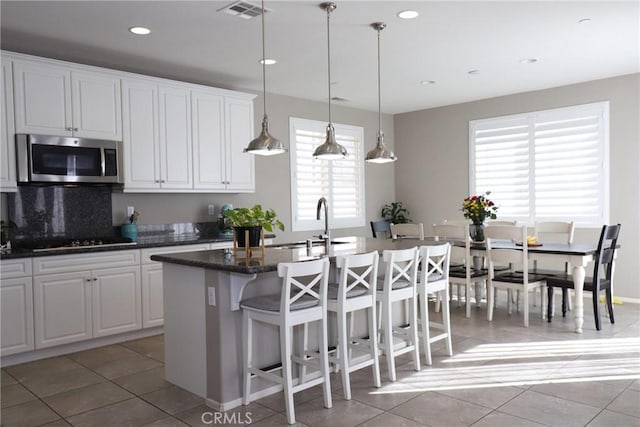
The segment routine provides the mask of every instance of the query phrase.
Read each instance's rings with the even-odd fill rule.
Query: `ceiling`
[[[331,15],[331,65],[332,95],[347,99],[341,105],[377,111],[376,31],[369,26],[380,20],[388,25],[381,35],[382,112],[392,114],[633,73],[640,72],[639,19],[639,1],[498,1],[343,1]],[[246,20],[216,11],[234,1],[1,1],[1,49],[32,54],[239,90],[262,91],[260,17]],[[267,67],[267,92],[326,102],[328,97],[326,14],[317,1],[267,1],[264,6],[272,11],[265,14],[267,57],[276,59],[278,63]],[[127,28],[138,25],[149,27],[153,32],[147,36],[133,36]],[[406,8],[416,10],[421,14],[413,20],[402,20],[395,15]],[[536,58],[537,62],[524,64],[519,61],[526,58]],[[434,84],[422,85],[430,79]]]

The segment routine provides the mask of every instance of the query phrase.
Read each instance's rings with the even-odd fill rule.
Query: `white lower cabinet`
[[[4,279],[0,282],[0,333],[1,340],[0,355],[4,356],[34,349],[33,308],[32,277],[20,277],[22,278]]]
[[[200,244],[196,245],[175,246],[151,248],[141,250],[142,296],[142,327],[145,328],[164,325],[163,288],[163,276],[162,263],[153,261],[149,258],[154,255],[169,253],[189,252],[203,250],[207,250],[211,248],[211,244]],[[231,243],[226,243],[227,247],[231,247]]]
[[[141,298],[139,250],[133,250],[34,258],[34,289],[35,349],[44,348],[139,329],[141,325]]]

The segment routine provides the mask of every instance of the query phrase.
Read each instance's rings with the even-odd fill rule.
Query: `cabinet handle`
[[[73,130],[77,132],[79,129],[80,128],[73,128]]]
[[[164,183],[165,183],[165,180],[162,180],[159,182]]]
[[[95,277],[94,276],[93,281],[97,281],[98,279],[99,278]]]
[[[71,127],[67,127],[66,130],[68,131],[72,131],[75,130]]]
[[[92,280],[89,278],[87,278],[86,281],[89,282]]]
[[[160,180],[155,180],[155,183],[160,183]]]

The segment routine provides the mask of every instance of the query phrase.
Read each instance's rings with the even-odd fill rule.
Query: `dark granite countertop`
[[[251,258],[246,258],[244,251],[231,252],[223,250],[213,250],[184,253],[153,255],[151,260],[183,265],[248,274],[263,273],[277,270],[278,262],[295,262],[312,260],[327,256],[324,244],[316,244],[308,251],[304,242],[295,243],[269,246],[265,248],[264,257],[260,249],[254,250]],[[335,239],[329,250],[328,256],[332,259],[339,255],[346,255],[391,249],[399,249],[410,248],[427,242],[412,239],[396,240],[359,237],[345,237]]]
[[[34,251],[31,249],[14,249],[0,253],[0,260],[30,257],[37,257],[57,255],[63,255],[121,250],[143,249],[157,247],[186,245],[212,243],[231,242],[232,238],[227,237],[209,236],[204,236],[196,234],[183,234],[179,235],[160,235],[140,236],[135,244],[109,245],[90,247],[62,248],[49,251]],[[268,233],[264,238],[273,238],[276,236]]]

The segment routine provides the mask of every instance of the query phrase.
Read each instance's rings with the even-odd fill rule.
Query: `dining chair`
[[[411,223],[395,224],[391,223],[390,226],[391,237],[394,239],[411,238],[416,238],[424,241],[424,234],[423,223]]]
[[[419,277],[418,294],[419,299],[421,332],[419,337],[422,341],[427,365],[432,365],[431,344],[445,339],[447,355],[453,356],[451,332],[450,312],[448,303],[442,304],[442,323],[430,321],[428,303],[430,294],[436,293],[440,300],[447,302],[449,298],[449,275],[451,248],[450,243],[424,246],[419,247],[421,266]],[[430,333],[430,327],[443,332],[433,337]]]
[[[541,244],[548,243],[561,243],[572,244],[575,231],[575,223],[572,221],[546,221],[542,222],[536,222],[534,228],[534,234],[537,242]],[[532,272],[550,276],[566,276],[569,272],[569,264],[565,262],[564,269],[552,269],[549,265],[541,267],[536,259],[534,260]],[[572,308],[571,297],[566,300],[570,311]]]
[[[455,245],[451,248],[449,278],[450,284],[456,286],[458,304],[460,304],[461,298],[461,287],[464,287],[465,293],[465,314],[468,319],[471,314],[471,291],[472,285],[475,289],[475,302],[478,307],[481,300],[484,287],[484,283],[487,277],[487,270],[482,268],[482,264],[474,266],[473,258],[471,254],[471,241],[469,231],[469,223],[462,224],[449,222],[444,224],[432,224],[432,232],[436,240],[456,240],[464,243],[464,247]],[[439,311],[439,301],[436,306],[436,311]]]
[[[328,357],[327,318],[327,292],[329,272],[329,258],[323,258],[319,260],[278,264],[278,276],[283,278],[281,295],[269,295],[250,298],[241,301],[243,325],[242,329],[243,339],[243,404],[248,405],[251,401],[251,380],[258,376],[283,385],[288,424],[295,424],[294,393],[304,390],[323,383],[324,407],[331,408],[332,404]],[[279,327],[281,366],[265,370],[253,365],[253,322],[259,322]],[[318,322],[318,336],[319,350],[315,353],[302,349],[302,354],[295,356],[292,351],[295,326],[305,326],[304,336],[307,336],[306,325],[311,322]],[[303,382],[304,375],[300,375],[296,384],[293,379],[293,364],[318,368],[321,376]],[[282,376],[272,373],[279,368]]]
[[[511,220],[491,220],[486,222],[487,227],[488,226],[513,226],[518,225],[517,220],[509,221]]]
[[[336,257],[336,265],[339,271],[339,283],[330,283],[328,290],[328,303],[327,308],[330,313],[335,313],[337,317],[338,343],[335,356],[330,356],[328,360],[341,370],[345,400],[351,400],[350,373],[369,366],[373,368],[373,381],[375,387],[381,387],[377,340],[377,319],[376,306],[377,276],[379,257],[377,250],[369,253]],[[359,311],[366,311],[368,338],[353,337],[353,315]]]
[[[380,220],[378,221],[370,221],[370,224],[372,232],[373,238],[386,237],[391,237],[390,222],[385,220]]]
[[[494,289],[504,289],[508,291],[507,305],[509,314],[511,315],[512,291],[522,291],[523,297],[523,304],[524,326],[528,328],[529,320],[529,292],[534,289],[545,287],[545,276],[529,273],[528,263],[527,226],[506,226],[485,227],[486,250],[489,267],[487,296],[488,304],[488,320],[492,322],[495,300]],[[500,248],[500,241],[505,241],[511,244],[522,242],[522,247]],[[544,319],[543,295],[541,290],[541,315]],[[498,271],[496,267],[500,265],[506,270]]]
[[[395,358],[401,354],[412,353],[415,371],[420,370],[417,316],[417,276],[419,257],[419,250],[415,247],[410,249],[394,250],[383,250],[383,258],[385,269],[384,279],[378,279],[378,283],[376,299],[381,302],[381,324],[380,335],[383,343],[382,347],[387,359],[389,381],[396,381]],[[401,326],[393,326],[394,315],[393,309],[399,305],[393,303],[408,301],[409,310],[408,316],[408,323]],[[399,338],[403,342],[397,344],[393,338]]]
[[[595,325],[597,330],[601,329],[600,311],[599,300],[601,291],[605,291],[605,296],[610,322],[614,325],[614,317],[612,301],[612,283],[613,267],[617,242],[621,225],[604,225],[601,231],[596,252],[594,256],[594,267],[593,276],[584,278],[584,290],[592,292],[592,304],[593,308]],[[562,308],[563,318],[566,314],[567,289],[574,289],[573,276],[568,273],[564,275],[547,277],[548,306],[547,307],[548,313],[547,317],[549,322],[551,322],[553,311],[553,292],[554,288],[561,288],[563,297]]]

